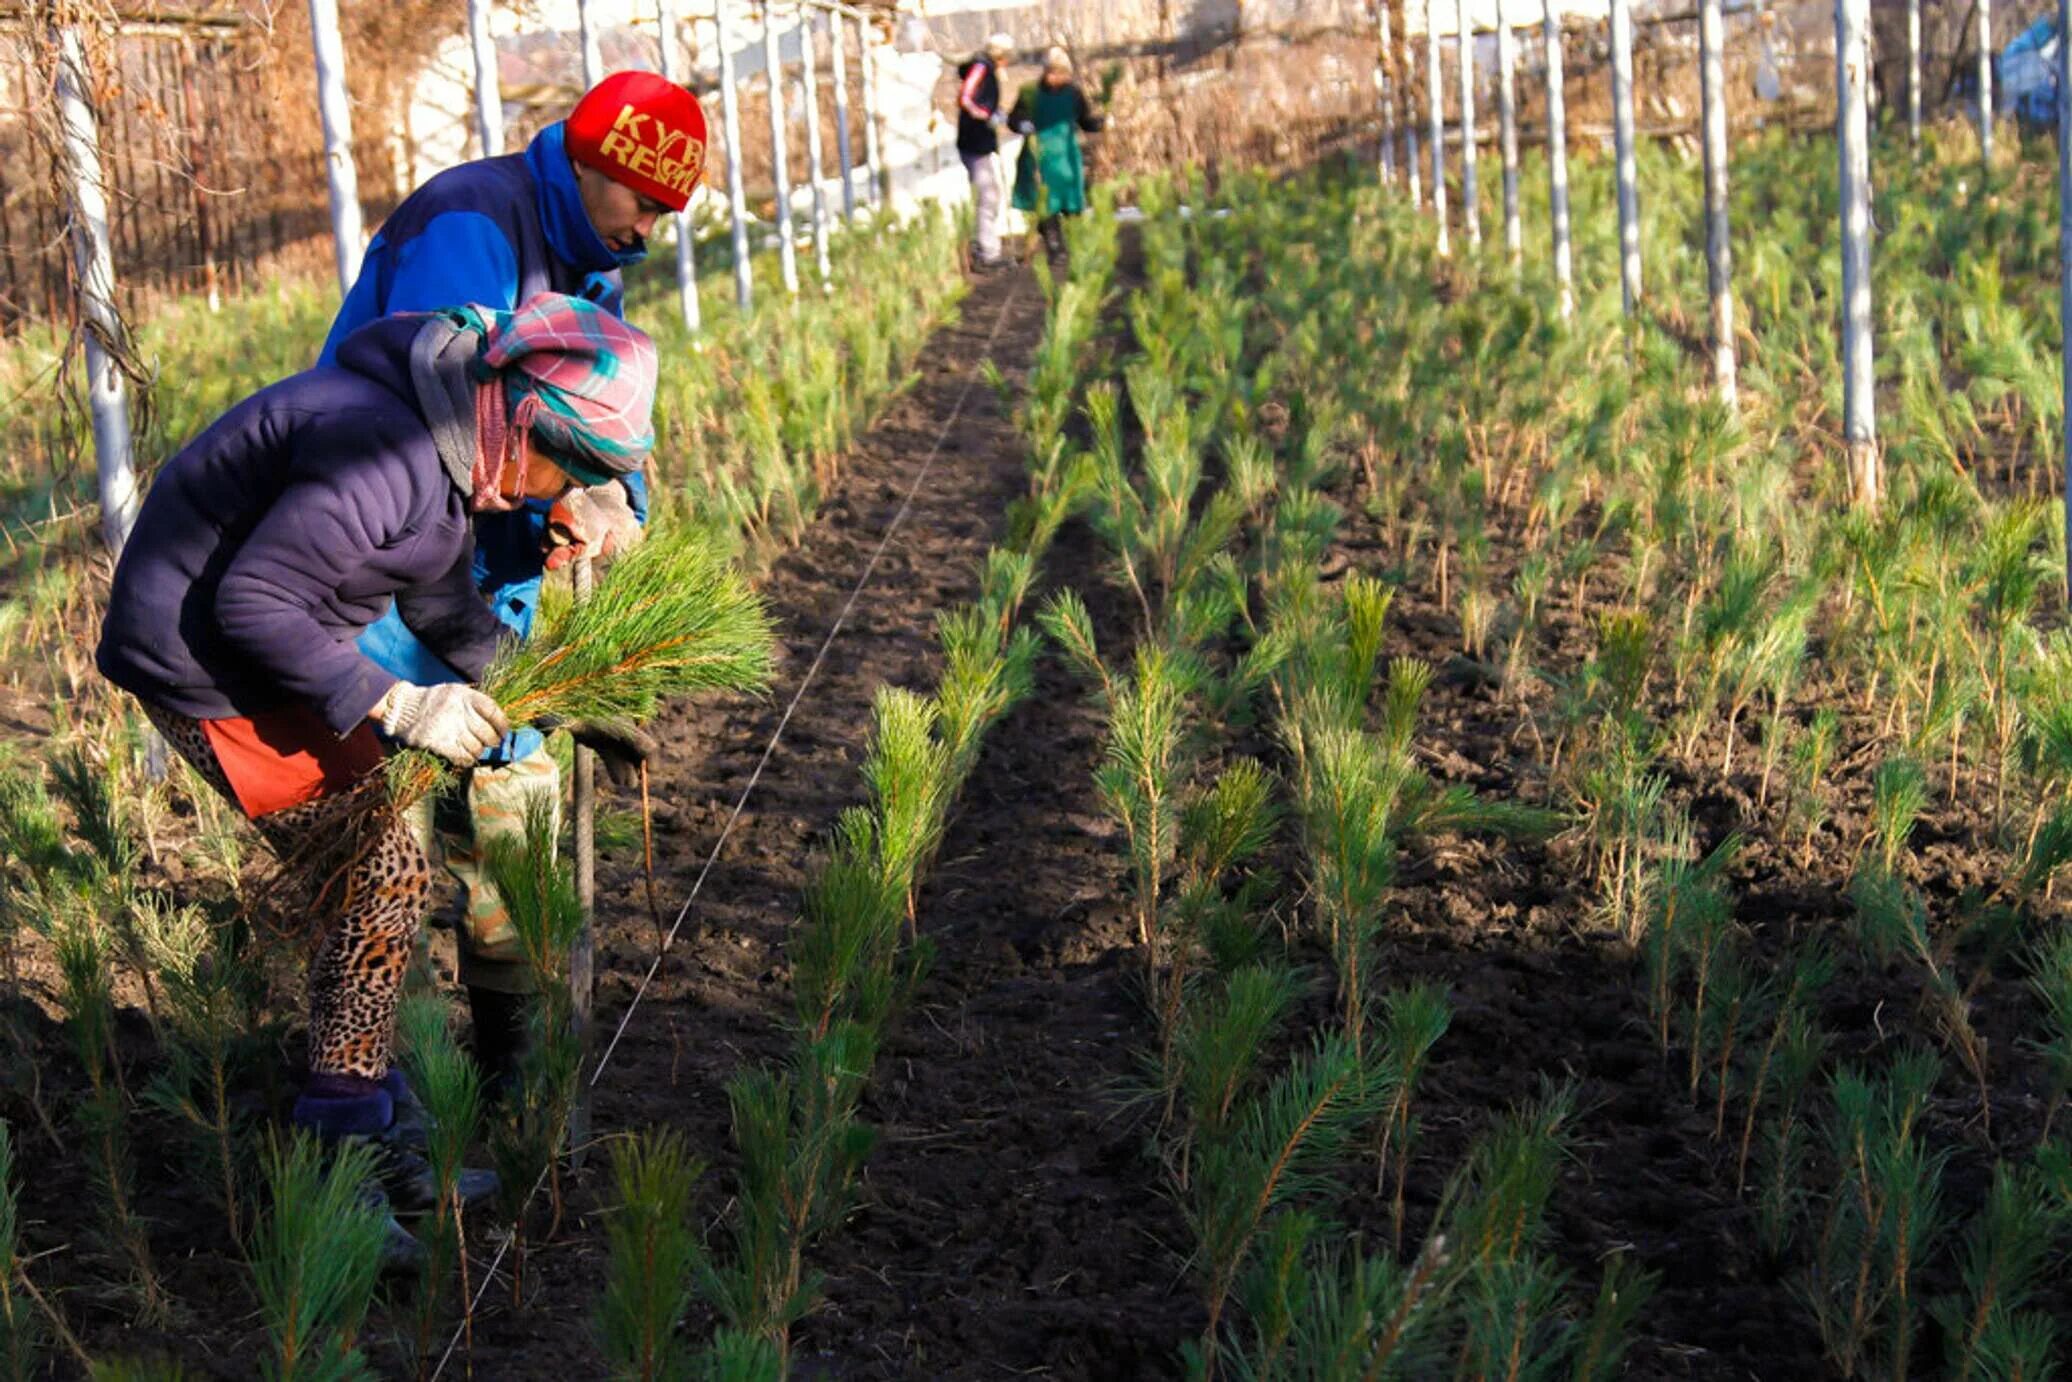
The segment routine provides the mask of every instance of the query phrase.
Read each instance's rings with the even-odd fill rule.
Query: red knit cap
[[[686,89],[647,71],[624,71],[607,76],[581,98],[565,123],[565,146],[570,157],[600,171],[620,183],[679,212],[686,206],[704,168],[707,128],[700,102]]]

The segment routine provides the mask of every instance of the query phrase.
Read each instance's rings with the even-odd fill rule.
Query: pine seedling
[[[137,845],[119,806],[109,772],[94,765],[78,747],[54,759],[53,774],[61,798],[73,813],[73,832],[88,847],[83,866],[97,882],[122,890],[131,884],[139,858]]]
[[[1256,1076],[1261,1057],[1279,1033],[1300,992],[1297,976],[1283,965],[1248,965],[1231,973],[1219,992],[1183,1008],[1174,1045],[1176,1069],[1194,1137],[1212,1141],[1229,1135],[1246,1106],[1243,1100]]]
[[[2056,1115],[2068,1092],[2072,1092],[2072,933],[2062,931],[2037,939],[2028,956],[2029,986],[2043,1008],[2048,1034],[2043,1040],[2031,1043],[2043,1056],[2048,1074],[2050,1093],[2042,1136],[2047,1142]]]
[[[1930,938],[1926,906],[1916,889],[1889,873],[1872,866],[1860,868],[1850,887],[1862,941],[1881,964],[1903,957],[1919,971],[1923,1004],[1928,1008],[1941,1039],[1962,1059],[1978,1090],[1982,1117],[1990,1128],[1991,1095],[1986,1038],[1972,1025],[1970,995],[1951,969],[1954,938],[1939,945]]]
[[[768,1339],[736,1329],[723,1328],[716,1331],[709,1347],[697,1360],[697,1376],[700,1382],[782,1382],[785,1375],[784,1359],[777,1348]]]
[[[46,908],[59,896],[75,894],[91,880],[87,862],[75,856],[67,841],[55,806],[39,773],[11,766],[0,772],[0,856],[6,860],[8,884],[21,897],[41,899]],[[10,948],[10,981],[15,978]]]
[[[397,1024],[404,1064],[429,1116],[425,1150],[435,1186],[435,1209],[429,1231],[429,1251],[419,1304],[418,1357],[427,1359],[448,1273],[460,1269],[459,1294],[465,1310],[470,1294],[466,1273],[466,1245],[462,1203],[458,1188],[465,1154],[480,1129],[485,1106],[481,1072],[453,1038],[446,1001],[433,993],[407,996],[399,1007]],[[472,1315],[463,1322],[472,1337]]]
[[[255,1229],[251,1261],[260,1310],[270,1342],[261,1373],[273,1382],[352,1382],[374,1376],[355,1343],[378,1281],[386,1224],[382,1210],[363,1196],[362,1187],[375,1176],[374,1151],[369,1145],[347,1142],[328,1147],[305,1133],[272,1138],[261,1162],[270,1205]]]
[[[1882,1324],[1894,1342],[1911,1348],[1914,1303],[1911,1297],[1912,1272],[1938,1229],[1941,1156],[1930,1152],[1917,1136],[1917,1125],[1938,1075],[1938,1065],[1932,1053],[1915,1050],[1896,1059],[1884,1079],[1874,1081],[1855,1068],[1845,1068],[1834,1076],[1826,1142],[1839,1179],[1829,1196],[1826,1219],[1803,1288],[1829,1360],[1847,1376],[1866,1361]],[[1903,1367],[1904,1352],[1892,1359]]]
[[[1721,946],[1713,966],[1703,1008],[1694,1011],[1693,1019],[1698,1038],[1694,1043],[1694,1051],[1708,1046],[1715,1054],[1708,1060],[1715,1082],[1715,1116],[1713,1136],[1716,1141],[1725,1136],[1725,1114],[1732,1083],[1733,1063],[1745,1024],[1770,1000],[1770,986],[1757,978],[1750,963],[1738,944],[1729,940]],[[1695,1098],[1698,1085],[1697,1061],[1693,1062],[1692,1091]]]
[[[1805,1044],[1817,998],[1834,976],[1834,954],[1818,941],[1805,945],[1789,958],[1785,968],[1786,975],[1765,1042],[1749,1085],[1736,1162],[1736,1194],[1742,1192],[1759,1111],[1774,1088],[1780,1102],[1795,1102],[1808,1072],[1790,1053]],[[1789,1106],[1779,1112],[1785,1117],[1793,1115]]]
[[[1696,1099],[1709,1037],[1726,1044],[1732,1041],[1731,1024],[1738,1024],[1740,1005],[1751,981],[1732,923],[1731,910],[1722,895],[1720,906],[1693,908],[1683,930],[1684,962],[1694,991],[1688,1015],[1688,1085],[1691,1096]],[[1724,998],[1716,991],[1723,986],[1730,990]]]
[[[1435,675],[1430,664],[1411,657],[1398,657],[1391,660],[1384,700],[1382,738],[1391,755],[1399,756],[1409,752],[1425,697]]]
[[[1444,995],[1429,985],[1419,984],[1387,994],[1381,999],[1385,1047],[1381,1058],[1390,1075],[1390,1092],[1376,1132],[1376,1193],[1391,1176],[1393,1181],[1391,1209],[1392,1243],[1401,1252],[1405,1221],[1408,1165],[1419,1129],[1412,1106],[1431,1052],[1450,1025],[1452,1009]]]
[[[244,1185],[249,1169],[246,1136],[250,1120],[231,1095],[240,1077],[270,1044],[258,1018],[265,991],[264,977],[241,951],[231,927],[213,931],[200,909],[140,898],[139,920],[145,946],[166,996],[165,1067],[145,1090],[145,1101],[173,1118],[194,1141],[197,1159],[210,1167],[231,1240],[242,1245],[246,1213]]]
[[[1037,622],[1080,675],[1098,684],[1104,699],[1112,701],[1116,690],[1114,682],[1100,654],[1090,612],[1075,591],[1064,589],[1054,593],[1037,616]]]
[[[1638,1269],[1624,1253],[1607,1259],[1594,1305],[1575,1346],[1569,1375],[1576,1382],[1610,1382],[1623,1375],[1625,1355],[1633,1326],[1640,1319],[1660,1282],[1657,1274]]]
[[[1777,1112],[1769,1126],[1765,1166],[1758,1188],[1757,1211],[1758,1242],[1772,1261],[1781,1259],[1801,1216],[1800,1211],[1807,1199],[1805,1166],[1813,1136],[1803,1113],[1805,1095],[1824,1064],[1827,1042],[1809,1010],[1793,1016],[1776,1051],[1775,1078]]]
[[[1695,955],[1705,954],[1711,939],[1725,934],[1731,919],[1731,903],[1720,881],[1740,847],[1740,836],[1731,834],[1702,859],[1694,861],[1690,822],[1679,815],[1670,829],[1661,866],[1645,877],[1642,895],[1650,909],[1644,940],[1649,980],[1649,1004],[1660,1050],[1666,1059],[1677,982]]]
[[[1169,1107],[1187,1066],[1181,1047],[1183,1010],[1197,952],[1203,952],[1217,971],[1228,973],[1248,963],[1258,952],[1258,924],[1253,918],[1258,891],[1271,881],[1264,874],[1245,877],[1233,896],[1225,893],[1227,875],[1249,863],[1271,840],[1279,818],[1270,776],[1254,759],[1235,759],[1209,790],[1198,794],[1179,812],[1179,887],[1162,925],[1168,934],[1165,974],[1157,982],[1156,1002],[1160,1027],[1161,1083]]]
[[[1514,1257],[1484,1262],[1471,1273],[1466,1284],[1465,1316],[1464,1375],[1507,1382],[1534,1382],[1560,1374],[1576,1336],[1560,1332],[1560,1301],[1567,1276],[1535,1251]]]
[[[1311,861],[1311,888],[1337,970],[1342,1027],[1358,1052],[1362,1046],[1369,991],[1367,957],[1381,924],[1381,904],[1394,879],[1395,845],[1388,832],[1388,818],[1400,779],[1389,780],[1373,739],[1359,731],[1327,730],[1315,737],[1313,767],[1303,805]]]
[[[1312,1249],[1324,1226],[1315,1213],[1297,1207],[1274,1218],[1262,1232],[1251,1263],[1236,1286],[1236,1296],[1251,1330],[1251,1346],[1241,1349],[1235,1341],[1206,1350],[1200,1341],[1184,1341],[1181,1347],[1183,1364],[1190,1379],[1204,1379],[1227,1357],[1230,1371],[1241,1377],[1273,1376],[1282,1371],[1297,1321],[1311,1313],[1329,1288],[1312,1268]]]
[[[1815,712],[1791,752],[1792,814],[1802,835],[1802,852],[1810,857],[1815,835],[1827,816],[1827,779],[1838,736],[1839,714],[1831,707],[1823,707]]]
[[[57,929],[55,955],[59,970],[61,1001],[75,1052],[88,1077],[91,1091],[79,1112],[111,1248],[124,1262],[142,1319],[161,1326],[169,1321],[172,1303],[162,1287],[151,1248],[148,1227],[137,1212],[134,1200],[135,1165],[128,1136],[129,1103],[115,1046],[115,1009],[106,938],[90,910],[77,906]]]
[[[522,837],[493,840],[487,851],[488,873],[507,909],[538,998],[528,1016],[529,1037],[520,1059],[516,1087],[505,1100],[505,1115],[491,1131],[490,1145],[515,1235],[513,1291],[521,1289],[524,1266],[524,1210],[541,1179],[548,1181],[555,1224],[562,1212],[559,1159],[577,1097],[582,1050],[575,1031],[570,969],[573,946],[583,924],[583,909],[570,864],[556,855],[553,804],[542,802],[528,808]]]
[[[813,872],[805,892],[803,919],[788,949],[796,1009],[802,1029],[818,1040],[843,1019],[876,1028],[898,998],[897,958],[906,894],[887,878],[876,844],[876,818],[865,808],[852,808],[840,818],[827,856]]]
[[[1908,757],[1894,756],[1883,761],[1873,773],[1871,815],[1865,848],[1875,848],[1884,873],[1893,875],[1910,833],[1928,800],[1928,785],[1926,775],[1917,762]]]
[[[884,886],[898,895],[911,919],[914,889],[927,860],[933,856],[946,823],[948,805],[945,794],[951,750],[936,738],[936,703],[903,688],[881,687],[873,704],[874,735],[863,771],[877,825],[878,859]]]
[[[728,1086],[734,1138],[741,1160],[729,1261],[707,1265],[700,1271],[704,1290],[729,1325],[769,1341],[782,1356],[788,1351],[788,1330],[810,1307],[819,1286],[804,1264],[807,1245],[848,1210],[856,1176],[874,1140],[871,1129],[857,1118],[857,1108],[876,1054],[873,1036],[855,1024],[845,1023],[798,1050],[795,1068],[787,1072],[751,1071],[735,1077]]]
[[[678,1131],[662,1130],[625,1138],[614,1148],[613,1171],[617,1203],[607,1221],[608,1261],[606,1282],[596,1321],[600,1346],[616,1376],[647,1382],[687,1382],[697,1374],[691,1344],[679,1331],[704,1254],[691,1218],[693,1190],[702,1170]]]
[[[1407,1268],[1385,1255],[1367,1257],[1348,1247],[1312,1248],[1320,1229],[1313,1217],[1297,1211],[1280,1216],[1268,1230],[1241,1298],[1254,1336],[1247,1347],[1227,1346],[1214,1360],[1227,1360],[1229,1375],[1247,1382],[1278,1378],[1302,1378],[1328,1382],[1426,1377],[1438,1369],[1443,1321],[1445,1251],[1443,1242],[1431,1242]],[[1195,1343],[1184,1349],[1190,1378],[1213,1374],[1212,1359]]]
[[[1201,1144],[1188,1212],[1200,1247],[1208,1320],[1202,1336],[1204,1350],[1214,1349],[1229,1296],[1247,1265],[1260,1229],[1278,1205],[1333,1192],[1331,1171],[1359,1129],[1375,1115],[1387,1095],[1386,1078],[1376,1066],[1362,1060],[1348,1040],[1336,1035],[1323,1039],[1251,1103],[1231,1135]]]
[[[28,1279],[19,1236],[20,1227],[12,1134],[6,1123],[0,1121],[0,1366],[9,1382],[28,1382],[41,1374],[39,1365],[45,1337],[44,1324],[37,1312],[35,1289]]]
[[[1979,1376],[2000,1377],[2015,1375],[1995,1370],[1991,1361],[1999,1355],[2022,1356],[2028,1335],[2040,1324],[2047,1337],[2055,1337],[2056,1322],[2044,1311],[2029,1309],[2059,1258],[2056,1241],[2066,1224],[2066,1207],[2055,1199],[2034,1169],[2016,1167],[1997,1161],[1986,1204],[1969,1226],[1959,1261],[1962,1294],[1942,1297],[1931,1308],[1944,1333],[1946,1375],[1963,1382]]]
[[[1000,637],[1004,637],[1012,627],[1027,596],[1036,572],[1036,557],[1030,551],[1016,551],[995,547],[988,550],[980,575],[980,595],[977,603],[987,622],[998,629]],[[945,646],[950,641],[943,635]]]
[[[1653,872],[1648,863],[1658,841],[1671,837],[1662,818],[1668,783],[1664,775],[1648,770],[1648,761],[1623,739],[1608,746],[1604,763],[1584,770],[1579,790],[1587,815],[1588,837],[1602,900],[1597,912],[1603,924],[1631,946],[1638,946],[1644,938],[1652,908],[1650,895]]]
[[[1095,780],[1105,808],[1122,826],[1129,846],[1137,928],[1147,964],[1156,963],[1161,891],[1178,845],[1178,806],[1176,797],[1187,728],[1187,683],[1172,654],[1154,645],[1139,645],[1130,681],[1117,683],[1111,696],[1108,741]]]
[[[1447,1233],[1459,1270],[1469,1274],[1493,1265],[1515,1263],[1535,1249],[1544,1231],[1544,1213],[1557,1181],[1578,1105],[1575,1085],[1550,1086],[1535,1103],[1504,1116],[1476,1145],[1448,1193],[1455,1206]]]

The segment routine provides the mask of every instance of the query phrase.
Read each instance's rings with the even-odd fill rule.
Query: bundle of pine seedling
[[[616,561],[589,599],[545,612],[530,639],[509,649],[486,671],[481,688],[497,701],[514,727],[585,721],[641,722],[654,716],[664,700],[710,690],[750,691],[766,687],[773,673],[772,630],[762,602],[716,544],[693,528],[660,530]],[[448,771],[432,754],[412,750],[390,760],[390,798],[399,809],[439,787]]]

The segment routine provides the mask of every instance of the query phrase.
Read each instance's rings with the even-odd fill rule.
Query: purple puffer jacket
[[[410,629],[453,668],[474,680],[488,664],[503,631],[472,580],[472,528],[462,496],[443,468],[411,385],[409,347],[423,319],[392,317],[373,322],[344,340],[335,366],[315,368],[268,387],[231,409],[159,470],[116,569],[96,662],[109,680],[151,703],[198,719],[246,716],[305,700],[342,736],[357,725],[397,679],[360,654],[353,640],[394,603]]]

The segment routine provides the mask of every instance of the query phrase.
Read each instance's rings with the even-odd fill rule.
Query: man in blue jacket
[[[524,153],[477,160],[436,175],[401,204],[376,233],[318,360],[330,364],[341,342],[360,326],[381,316],[468,304],[507,310],[541,292],[567,292],[623,315],[622,271],[646,257],[646,238],[662,213],[683,210],[703,168],[707,132],[701,106],[692,93],[649,72],[611,74],[582,98],[565,121],[543,129]],[[539,734],[527,728],[507,737],[469,777],[464,799],[434,806],[446,868],[465,886],[467,907],[459,934],[460,976],[469,991],[478,1056],[492,1078],[508,1077],[523,1037],[531,981],[506,910],[485,875],[481,851],[491,838],[522,832],[527,801],[560,801],[559,773]],[[605,556],[638,540],[646,508],[646,486],[638,473],[563,498],[476,519],[475,581],[499,618],[522,637],[530,634],[544,573],[586,549]],[[392,612],[360,637],[361,651],[392,673],[425,685],[459,679]]]

